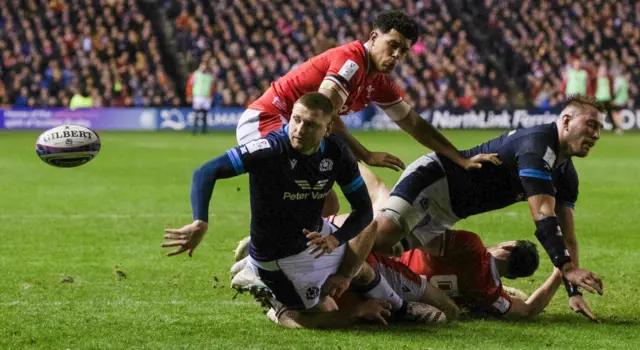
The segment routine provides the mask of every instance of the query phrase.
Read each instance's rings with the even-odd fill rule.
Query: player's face
[[[377,71],[387,74],[394,70],[398,63],[405,58],[409,51],[411,46],[411,41],[394,29],[393,29],[386,33],[382,33],[378,30],[373,31],[370,35],[370,56]]]
[[[602,126],[603,128],[604,115],[593,108],[589,107],[587,108],[575,108],[572,116],[563,116],[563,125],[567,134],[566,141],[571,155],[579,157],[586,157],[599,139]]]
[[[289,137],[292,147],[302,154],[311,154],[315,152],[319,149],[322,139],[329,131],[329,126],[331,119],[329,115],[324,115],[322,111],[318,110],[309,110],[303,105],[299,103],[294,105],[289,123]]]

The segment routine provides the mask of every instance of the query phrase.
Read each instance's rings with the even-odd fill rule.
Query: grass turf
[[[568,311],[566,293],[561,290],[544,313],[533,321],[516,323],[487,320],[461,322],[441,327],[401,326],[378,327],[364,326],[342,331],[283,330],[267,321],[260,309],[248,296],[238,296],[230,289],[228,272],[236,242],[248,233],[248,179],[244,176],[218,182],[212,199],[210,231],[191,259],[185,256],[167,258],[160,246],[164,227],[179,227],[191,221],[189,192],[192,169],[235,144],[234,134],[224,133],[195,137],[185,133],[102,132],[103,150],[93,162],[75,169],[59,169],[47,165],[36,158],[33,146],[38,132],[0,131],[0,264],[3,273],[0,285],[0,348],[224,348],[228,349],[283,348],[363,349],[378,348],[636,348],[640,347],[640,309],[635,298],[640,291],[640,239],[637,234],[640,161],[636,155],[640,146],[640,134],[630,133],[621,138],[606,134],[588,158],[575,161],[580,177],[580,196],[575,210],[582,265],[602,275],[605,283],[605,296],[586,296],[601,325]],[[476,231],[487,244],[533,237],[534,228],[525,202],[505,209],[464,220],[457,227]],[[409,164],[425,150],[401,132],[362,132],[355,135],[370,149],[389,151]],[[446,135],[460,148],[470,147],[496,135],[498,131],[446,131]],[[506,283],[530,293],[546,279],[552,265],[544,258],[540,269],[533,277]],[[400,175],[390,170],[374,170],[391,186]]]

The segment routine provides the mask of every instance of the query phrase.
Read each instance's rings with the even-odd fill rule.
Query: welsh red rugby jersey
[[[441,236],[442,242],[441,256],[432,256],[416,249],[405,252],[398,260],[404,263],[417,274],[426,276],[430,283],[444,291],[460,305],[466,305],[484,312],[503,314],[507,312],[511,305],[511,299],[503,289],[499,274],[491,255],[484,246],[479,236],[474,233],[466,231],[447,231],[447,233]]]
[[[257,100],[247,108],[264,112],[264,118],[277,118],[281,115],[288,120],[295,101],[305,93],[317,91],[324,80],[328,80],[336,83],[347,98],[339,114],[343,115],[364,109],[371,101],[385,109],[402,101],[403,92],[384,73],[368,74],[371,69],[372,62],[370,62],[367,49],[361,41],[355,41],[332,49],[310,59],[292,70],[283,77],[272,83],[270,88]]]

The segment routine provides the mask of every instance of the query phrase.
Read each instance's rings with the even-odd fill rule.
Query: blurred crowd
[[[617,79],[623,79],[629,83],[629,95],[636,100],[628,99],[627,104],[640,105],[640,96],[637,83],[640,79],[640,2],[629,0],[595,0],[587,1],[569,0],[547,1],[542,2],[529,0],[519,1],[490,0],[485,3],[490,8],[489,23],[490,27],[500,29],[504,34],[504,40],[522,56],[530,67],[527,77],[528,85],[528,97],[538,107],[544,108],[556,106],[564,97],[567,75],[571,69],[583,70],[587,73],[586,92],[595,96],[598,86],[598,77],[608,76],[612,83]]]
[[[175,95],[175,87],[164,71],[156,38],[152,34],[150,22],[138,11],[135,0],[2,0],[0,4],[0,51],[2,55],[0,67],[0,104],[22,107],[68,106],[75,95],[90,100],[92,107],[106,107],[180,105],[182,101]]]
[[[178,51],[192,72],[204,61],[215,75],[214,105],[244,107],[260,96],[273,81],[307,59],[328,49],[355,40],[367,40],[373,19],[378,12],[391,7],[402,8],[419,21],[424,33],[413,47],[411,53],[391,76],[405,92],[405,98],[419,110],[430,108],[505,108],[509,106],[505,82],[483,59],[470,41],[461,21],[452,17],[444,0],[219,0],[208,2],[200,0],[163,0],[168,18],[173,26]],[[141,106],[179,106],[188,102],[179,98],[185,86],[177,86],[163,67],[157,38],[153,34],[150,21],[142,15],[134,0],[0,0],[0,105],[22,107],[68,106],[75,95],[88,99],[94,107]],[[637,98],[640,50],[640,4],[629,0],[596,0],[585,2],[562,0],[550,2],[503,0],[485,0],[490,28],[501,30],[504,40],[527,62],[526,92],[528,99],[539,108],[553,108],[562,100],[567,72],[577,59],[590,78],[589,91],[594,94],[598,73],[610,75],[612,83],[616,76],[628,76],[630,96]]]

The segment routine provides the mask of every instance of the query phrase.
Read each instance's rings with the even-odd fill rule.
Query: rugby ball
[[[42,133],[38,138],[36,142],[36,152],[40,159],[46,163],[53,166],[66,168],[79,166],[88,162],[96,156],[100,150],[101,146],[100,138],[96,132],[86,127],[75,125],[62,125],[48,130]]]

